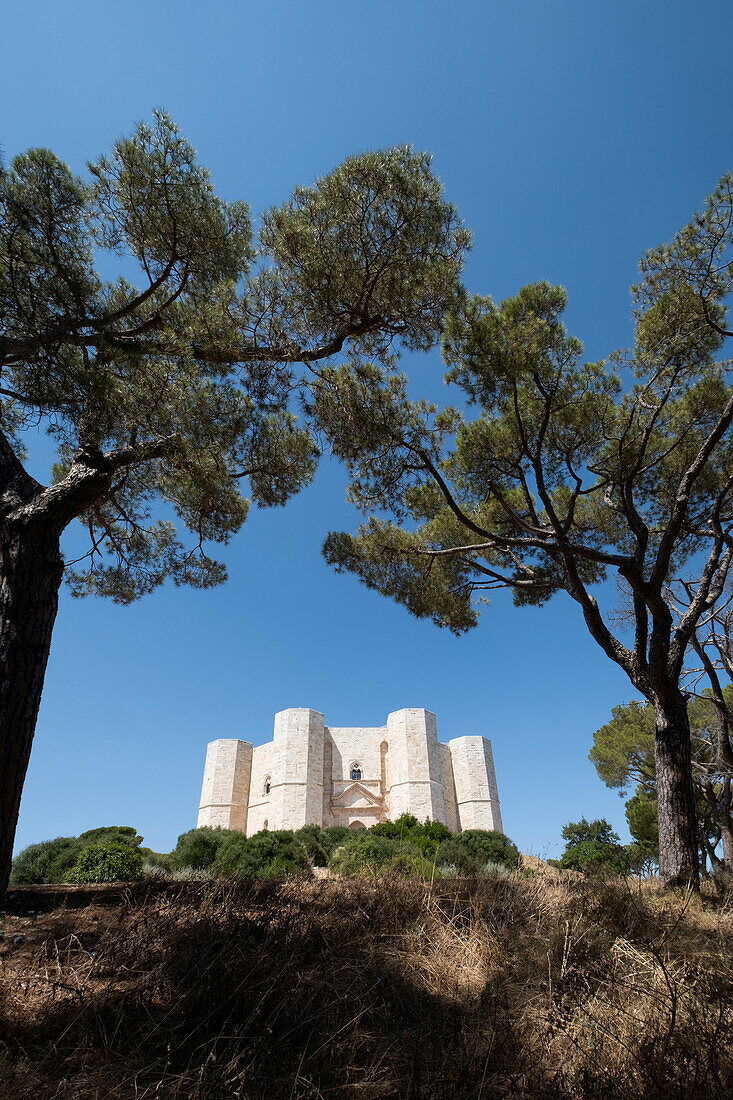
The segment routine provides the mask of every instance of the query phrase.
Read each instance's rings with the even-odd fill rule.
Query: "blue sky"
[[[158,105],[168,109],[199,152],[223,198],[249,200],[255,215],[354,152],[406,142],[434,153],[434,167],[475,238],[465,277],[470,290],[505,297],[524,283],[545,277],[569,289],[568,325],[595,359],[630,341],[630,287],[641,251],[671,236],[733,164],[733,124],[728,95],[733,9],[727,0],[622,0],[594,5],[584,0],[289,0],[129,1],[123,5],[75,0],[74,4],[29,1],[4,8],[0,23],[5,48],[0,77],[0,141],[6,158],[32,145],[50,146],[77,171]],[[134,824],[154,849],[168,850],[195,821],[206,742],[218,736],[268,741],[275,711],[293,706],[316,707],[332,725],[380,725],[390,710],[423,705],[437,713],[440,738],[480,732],[492,738],[505,828],[525,852],[557,854],[563,822],[605,814],[626,836],[622,801],[600,783],[587,759],[594,729],[607,720],[612,705],[632,697],[631,686],[588,637],[573,603],[561,594],[545,609],[514,609],[507,594],[496,593],[474,633],[457,639],[324,566],[319,547],[328,530],[354,528],[358,517],[344,502],[344,472],[325,462],[314,484],[284,509],[254,512],[225,554],[231,578],[222,589],[199,593],[168,587],[128,608],[63,595],[21,812],[16,846],[113,822]],[[439,356],[404,359],[414,391],[445,402]],[[45,478],[39,449],[33,473]]]

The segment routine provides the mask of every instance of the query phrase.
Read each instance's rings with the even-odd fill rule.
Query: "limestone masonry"
[[[236,829],[251,835],[263,829],[297,829],[306,824],[367,827],[380,821],[394,820],[407,811],[421,820],[439,821],[455,832],[474,828],[503,830],[490,741],[481,736],[462,736],[443,744],[438,741],[435,715],[421,708],[391,712],[384,727],[327,727],[322,713],[301,708],[282,711],[275,715],[274,739],[259,747],[242,740],[220,739],[208,744],[198,821],[198,825]]]

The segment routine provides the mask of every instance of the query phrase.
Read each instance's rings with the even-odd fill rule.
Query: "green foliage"
[[[313,866],[324,867],[328,864],[328,843],[324,844],[323,831],[318,825],[306,825],[296,831],[294,835],[304,848],[310,862]]]
[[[393,822],[380,822],[371,827],[370,834],[407,842],[422,853],[425,858],[433,862],[441,842],[452,835],[449,829],[440,822],[433,822],[427,819],[422,825],[414,815],[406,813],[401,815]]]
[[[370,357],[384,355],[393,336],[398,335],[410,349],[425,349],[433,345],[448,302],[455,296],[463,253],[471,241],[454,208],[443,200],[441,186],[431,172],[429,157],[404,146],[350,157],[311,188],[296,187],[289,202],[264,214],[260,238],[263,248],[274,258],[282,290],[287,298],[296,333],[302,337],[314,330],[328,335],[333,329],[333,317],[340,317],[345,328],[368,328],[357,340],[359,351]]]
[[[213,875],[229,878],[236,877],[243,855],[247,849],[248,843],[247,837],[243,832],[235,831],[227,831],[217,849],[210,868]]]
[[[128,844],[116,842],[108,842],[104,844],[93,844],[83,847],[79,852],[75,863],[69,875],[69,881],[76,883],[93,883],[131,881],[142,878],[143,868],[142,857],[136,848]]]
[[[653,707],[646,703],[632,702],[612,708],[612,720],[593,733],[593,745],[589,757],[602,781],[609,787],[625,789],[631,781],[649,782],[654,780],[654,761],[655,717]]]
[[[334,848],[343,842],[350,834],[349,829],[345,826],[330,826],[320,829],[320,842],[327,854],[330,855]]]
[[[631,835],[636,843],[644,847],[650,856],[658,855],[659,843],[659,833],[657,807],[657,800],[653,792],[648,791],[641,783],[637,788],[635,794],[626,802],[625,814]]]
[[[139,850],[145,866],[150,869],[168,871],[172,870],[172,854],[168,853],[157,853],[146,847],[140,847]]]
[[[628,855],[626,849],[620,845],[619,838],[606,819],[599,819],[589,822],[583,817],[579,822],[570,822],[562,829],[562,835],[566,842],[566,847],[560,859],[554,863],[564,869],[588,872],[607,870],[623,874],[628,868]]]
[[[134,827],[128,826],[110,826],[97,828],[83,832],[77,839],[85,845],[115,843],[128,845],[134,848],[140,848],[144,837],[140,836]]]
[[[176,846],[170,857],[170,863],[171,869],[180,869],[186,867],[203,870],[211,868],[214,864],[218,850],[230,834],[228,829],[205,827],[194,828],[179,836]]]
[[[73,865],[79,850],[76,838],[60,837],[54,839],[30,845],[21,851],[14,859],[9,882],[15,885],[60,882],[64,880],[64,875]]]
[[[413,852],[403,849],[391,857],[384,867],[385,874],[399,878],[417,880],[430,880],[437,877],[441,877],[432,860]]]
[[[654,746],[655,715],[652,705],[634,701],[612,708],[612,720],[593,734],[593,747],[589,755],[600,778],[610,787],[627,791],[632,782],[636,782],[635,794],[626,802],[626,816],[634,842],[629,851],[633,866],[646,868],[659,858],[659,843]],[[723,784],[730,784],[730,776],[721,768],[720,737],[725,735],[721,727],[721,715],[707,689],[701,695],[690,698],[687,705],[691,739],[691,753],[694,764],[693,781],[699,826],[714,846],[719,840],[721,818],[730,816]],[[733,685],[728,684],[722,690],[724,703],[729,709],[733,704]]]
[[[517,868],[519,861],[519,851],[512,841],[502,833],[495,831],[472,829],[448,838],[441,842],[437,851],[437,863],[441,866],[453,866],[459,875],[470,876],[480,874],[487,863],[501,864],[509,869]]]
[[[415,858],[422,858],[419,850],[396,839],[376,834],[371,831],[352,832],[342,844],[335,848],[329,860],[329,867],[340,874],[351,875],[362,874],[375,875],[382,874],[392,859],[401,853],[411,855]]]
[[[263,830],[248,838],[241,833],[231,833],[225,840],[217,853],[213,869],[215,873],[228,877],[261,879],[278,878],[304,873],[308,870],[309,864],[305,848],[292,831],[282,830],[271,831]]]
[[[344,353],[392,363],[401,348],[428,348],[438,340],[445,309],[459,297],[459,274],[469,239],[424,154],[402,147],[353,156],[310,187],[296,187],[289,201],[263,214],[257,243],[246,203],[221,201],[193,148],[166,113],[159,111],[90,165],[88,179],[77,177],[48,149],[29,150],[0,171],[0,359],[3,364],[2,424],[22,457],[21,432],[43,422],[59,446],[52,525],[60,529],[77,516],[92,538],[86,566],[66,570],[74,595],[97,593],[125,604],[171,577],[176,583],[204,587],[223,582],[227,571],[205,548],[228,540],[244,523],[250,504],[280,506],[312,479],[319,454],[318,425],[309,424],[300,396],[308,381],[296,365]],[[140,285],[120,276],[107,282],[95,265],[98,257],[106,271],[118,260]]]
[[[143,839],[132,826],[108,826],[89,830],[76,837],[61,837],[29,846],[18,854],[13,863],[10,881],[15,884],[48,883],[52,884],[72,881],[69,877],[83,848],[93,844],[121,844],[133,849],[138,849]]]

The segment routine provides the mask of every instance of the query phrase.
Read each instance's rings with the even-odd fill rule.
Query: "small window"
[[[351,767],[351,780],[361,780],[362,776],[361,766],[358,762],[354,762]]]
[[[263,789],[263,793],[267,796],[269,796],[271,788],[271,778],[269,775],[265,777]]]

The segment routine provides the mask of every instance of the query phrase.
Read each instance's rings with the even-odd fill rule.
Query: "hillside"
[[[2,944],[3,999],[0,1017],[0,1075],[9,1099],[24,1098],[288,1098],[531,1098],[728,1097],[733,1086],[733,910],[717,899],[664,896],[649,888],[537,872],[529,877],[419,884],[396,880],[326,879],[224,886],[205,883],[149,883],[131,887],[28,887],[15,889],[5,913]]]

